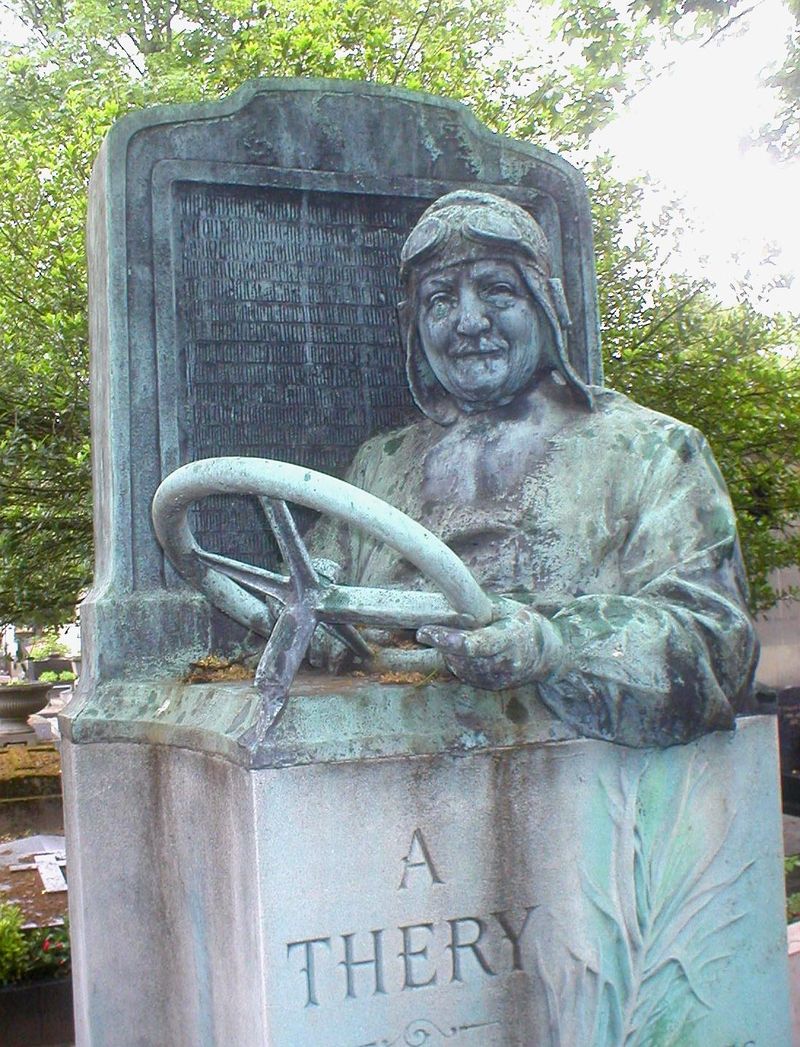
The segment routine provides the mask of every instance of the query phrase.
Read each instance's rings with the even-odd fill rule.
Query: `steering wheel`
[[[417,628],[428,623],[468,629],[487,625],[498,616],[497,606],[480,587],[458,556],[431,532],[399,510],[375,496],[334,477],[286,462],[246,457],[222,457],[197,461],[178,468],[161,483],[153,500],[152,513],[156,536],[178,573],[207,596],[211,603],[240,623],[269,639],[256,671],[255,686],[263,699],[256,724],[240,741],[254,755],[285,708],[289,689],[318,624],[324,625],[364,658],[374,653],[354,627],[355,623],[392,628]],[[287,507],[286,500],[319,511],[358,528],[399,552],[442,591],[435,592],[343,586],[329,581],[311,559]],[[264,510],[291,576],[286,576],[205,551],[196,543],[188,522],[189,507],[199,499],[218,494],[255,495]],[[276,619],[263,599],[264,594],[283,605]]]

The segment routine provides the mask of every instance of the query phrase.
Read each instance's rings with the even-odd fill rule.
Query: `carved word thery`
[[[322,1002],[333,1002],[341,993],[344,1000],[416,990],[444,984],[461,983],[476,978],[490,978],[525,969],[522,941],[536,905],[514,909],[501,909],[485,915],[464,915],[441,920],[423,920],[394,927],[301,939],[287,943],[287,960],[304,980],[305,1007],[319,1006],[321,994],[329,997]],[[422,829],[416,828],[401,860],[402,871],[397,891],[440,888],[444,882]]]
[[[412,991],[443,984],[462,983],[475,978],[489,978],[525,969],[522,942],[535,904],[518,910],[504,909],[482,916],[460,916],[436,922],[422,921],[391,928],[304,939],[287,943],[287,956],[290,963],[300,957],[299,973],[303,978],[305,1007],[320,1006],[320,974],[324,973],[324,984],[330,986],[338,982],[340,992],[346,1001],[360,996]]]

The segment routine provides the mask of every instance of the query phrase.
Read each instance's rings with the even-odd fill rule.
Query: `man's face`
[[[421,278],[419,289],[418,330],[426,357],[439,382],[462,405],[508,403],[525,387],[540,364],[541,346],[538,315],[534,302],[517,269],[510,261],[488,258],[431,270]]]

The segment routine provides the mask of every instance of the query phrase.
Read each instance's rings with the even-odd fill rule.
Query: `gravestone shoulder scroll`
[[[555,1047],[790,1047],[774,721],[762,715],[740,717],[750,692],[755,651],[732,515],[718,471],[700,434],[602,387],[588,200],[580,176],[557,156],[486,132],[461,106],[405,91],[325,81],[262,81],[220,103],[139,113],[114,128],[95,169],[90,237],[98,576],[82,617],[88,651],[79,695],[62,719],[78,1044],[164,1044],[235,1043],[239,1047],[519,1047],[533,1043]],[[240,643],[246,629],[268,641],[253,682],[189,684],[180,678],[190,659]]]

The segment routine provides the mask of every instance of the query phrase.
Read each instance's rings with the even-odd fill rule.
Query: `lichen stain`
[[[504,710],[506,716],[512,723],[520,725],[526,723],[530,717],[529,709],[514,695],[512,695]]]

